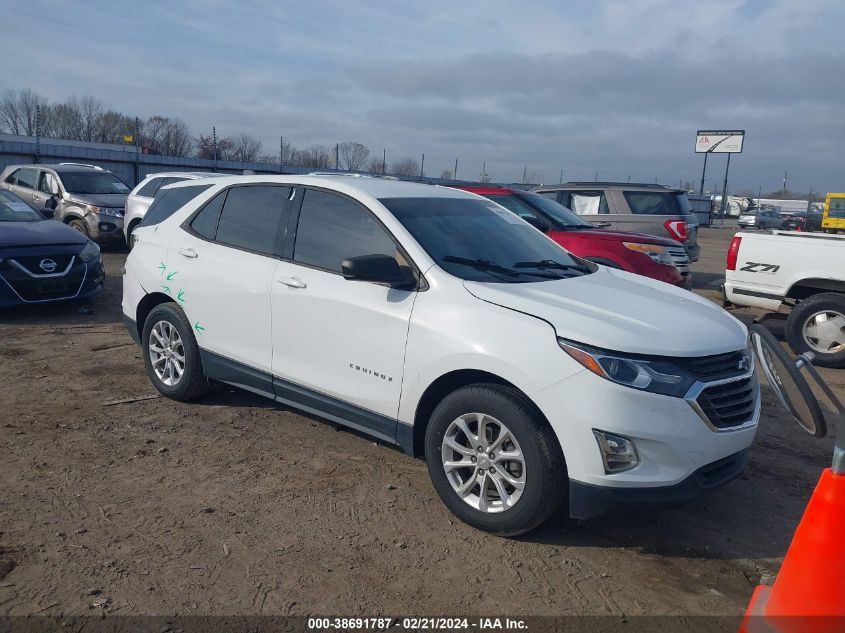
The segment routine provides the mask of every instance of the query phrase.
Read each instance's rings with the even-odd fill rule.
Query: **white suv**
[[[123,312],[129,331],[141,346],[149,378],[162,394],[181,401],[201,396],[213,380],[229,383],[367,433],[425,458],[435,489],[452,512],[471,525],[499,534],[516,535],[540,524],[565,502],[569,516],[585,518],[625,506],[685,501],[742,473],[759,419],[760,397],[744,326],[713,303],[673,286],[575,258],[531,225],[487,199],[454,189],[382,179],[309,176],[239,176],[205,180],[203,192],[179,192],[197,182],[176,183],[136,231],[136,244],[125,265]]]
[[[126,203],[123,227],[124,235],[127,245],[132,249],[132,234],[134,230],[144,217],[159,190],[172,184],[186,180],[193,180],[220,176],[212,172],[161,172],[147,175],[129,194]]]

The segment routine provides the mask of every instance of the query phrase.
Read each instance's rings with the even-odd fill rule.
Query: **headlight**
[[[98,245],[90,239],[81,252],[79,256],[83,262],[87,262],[92,260],[99,256],[101,251]]]
[[[570,356],[590,371],[610,381],[636,389],[669,396],[680,397],[685,395],[696,379],[683,369],[668,361],[643,359],[597,349],[570,342],[562,339],[558,339],[559,346]]]
[[[116,208],[104,207],[100,207],[92,205],[87,205],[87,207],[91,212],[103,215],[118,217],[122,217],[120,210]]]
[[[633,242],[623,242],[623,245],[630,250],[645,254],[657,263],[667,265],[675,265],[669,253],[668,248],[659,245]]]

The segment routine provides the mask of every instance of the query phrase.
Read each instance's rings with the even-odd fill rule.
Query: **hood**
[[[128,194],[68,194],[71,201],[83,204],[105,207],[112,207],[121,208],[125,207]]]
[[[89,240],[84,235],[55,220],[43,220],[35,222],[0,222],[0,247],[66,244],[76,244],[83,245]]]
[[[549,233],[556,233],[568,235],[582,236],[589,239],[600,239],[619,242],[635,242],[661,245],[666,247],[677,246],[682,246],[682,244],[671,239],[654,235],[631,232],[620,232],[609,230],[599,229],[593,230],[585,229],[583,230],[572,230],[552,231]]]
[[[559,337],[612,351],[675,357],[699,357],[744,349],[747,341],[747,331],[744,325],[715,304],[692,293],[646,277],[600,266],[597,272],[577,278],[523,284],[464,282],[465,288],[478,299],[537,317],[551,324]]]

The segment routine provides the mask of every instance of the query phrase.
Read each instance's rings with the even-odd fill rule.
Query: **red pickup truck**
[[[547,233],[549,237],[572,253],[593,262],[628,271],[689,289],[692,283],[688,257],[683,245],[670,239],[646,234],[611,231],[605,230],[584,220],[569,209],[551,199],[523,190],[489,186],[456,186],[456,188],[481,195],[510,210],[537,228]]]

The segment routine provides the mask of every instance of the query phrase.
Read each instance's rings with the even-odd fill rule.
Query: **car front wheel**
[[[427,428],[425,447],[428,470],[434,486],[443,502],[458,518],[476,528],[503,536],[514,536],[531,530],[549,518],[567,498],[567,474],[561,448],[551,428],[522,394],[514,389],[495,384],[477,384],[461,388],[447,395],[434,410]]]
[[[149,378],[159,392],[173,400],[186,401],[199,397],[208,391],[209,383],[203,371],[199,348],[189,322],[180,308],[172,303],[164,303],[155,307],[146,318],[142,336],[142,347],[145,366]]]

